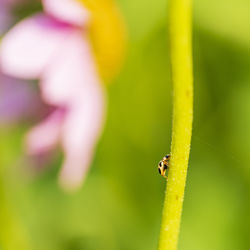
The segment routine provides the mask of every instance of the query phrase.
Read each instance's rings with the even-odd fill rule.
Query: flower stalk
[[[171,64],[173,88],[173,122],[172,133],[171,156],[164,205],[158,250],[176,250],[177,248],[184,195],[190,148],[192,130],[193,110],[193,86],[192,63],[192,5],[191,0],[170,0],[169,11],[170,48],[171,54]]]

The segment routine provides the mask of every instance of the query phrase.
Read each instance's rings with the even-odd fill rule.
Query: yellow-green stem
[[[166,191],[166,195],[164,203],[162,222],[158,250],[176,250],[177,246],[182,210],[184,195],[189,156],[192,130],[193,110],[193,87],[192,64],[192,5],[191,0],[170,0],[169,11],[170,48],[171,54],[172,79],[173,83],[173,122],[172,133],[171,156]]]

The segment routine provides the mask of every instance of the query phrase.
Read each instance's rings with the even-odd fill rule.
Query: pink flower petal
[[[42,91],[43,99],[50,104],[55,105],[66,105],[72,102],[73,99],[80,94],[85,91],[85,86],[96,80],[97,74],[96,76],[95,67],[92,57],[90,48],[88,42],[84,37],[82,33],[76,30],[76,31],[71,33],[70,37],[65,40],[60,51],[54,57],[54,58],[48,66],[46,71],[43,76],[41,80],[41,87]]]
[[[40,76],[49,60],[53,57],[53,53],[58,49],[59,51],[61,42],[68,36],[70,30],[69,26],[63,25],[55,21],[55,20],[44,15],[38,14],[17,24],[3,39],[2,41],[0,53],[1,66],[4,73],[17,77],[29,79],[36,78]]]
[[[37,92],[35,90],[29,83],[13,78],[5,76],[0,73],[0,124],[8,125],[8,124],[26,120],[27,118],[29,119],[37,115],[37,109],[42,108],[42,103]]]
[[[88,13],[86,9],[84,8],[82,4],[75,0],[43,0],[43,4],[46,12],[51,15],[52,15],[56,18],[60,19],[61,21],[69,23],[74,25],[81,26],[85,24],[88,19]]]
[[[59,181],[63,188],[69,191],[79,188],[90,165],[93,155],[94,149],[102,129],[103,125],[103,119],[105,107],[105,100],[103,90],[97,79],[95,81],[89,82],[89,84],[81,91],[79,93],[71,107],[65,121],[63,128],[63,136],[62,140],[65,157]]]
[[[40,155],[51,150],[58,142],[61,131],[63,119],[65,114],[65,110],[61,109],[56,109],[53,113],[48,116],[45,120],[33,128],[29,131],[26,137],[26,151],[31,155]]]

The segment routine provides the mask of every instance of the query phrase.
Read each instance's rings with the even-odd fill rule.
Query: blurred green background
[[[108,89],[109,105],[105,130],[97,148],[96,155],[86,180],[81,190],[73,195],[66,194],[57,186],[57,177],[60,164],[60,159],[40,174],[31,178],[20,160],[22,156],[22,137],[28,126],[27,124],[1,130],[0,153],[1,174],[0,195],[0,232],[14,247],[19,238],[30,243],[30,249],[43,250],[147,250],[157,249],[157,245],[165,186],[164,179],[159,176],[157,169],[158,161],[170,150],[171,120],[171,90],[167,22],[167,1],[163,0],[148,1],[138,0],[117,0],[127,25],[129,40],[126,62],[120,75]],[[250,250],[250,199],[250,71],[250,0],[206,0],[200,1],[194,0],[193,42],[194,46],[194,124],[192,145],[179,246],[179,250]],[[26,249],[20,245],[16,249]]]

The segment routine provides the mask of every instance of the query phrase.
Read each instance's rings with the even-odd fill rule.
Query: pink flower
[[[47,118],[28,132],[26,139],[26,148],[29,154],[36,155],[53,150],[59,143],[64,153],[64,159],[59,181],[64,188],[74,189],[80,186],[91,162],[95,145],[102,129],[105,98],[104,92],[97,74],[91,49],[87,36],[87,24],[90,14],[75,0],[43,0],[45,13],[37,14],[19,23],[3,38],[0,52],[1,68],[5,74],[25,79],[40,79],[40,88],[42,97],[45,103],[56,107]]]
[[[44,114],[42,113],[47,112],[47,107],[44,106],[40,98],[35,89],[29,84],[27,82],[0,74],[0,125],[7,127],[18,122],[28,120],[34,120],[31,118],[41,118]],[[37,115],[37,109],[40,109],[39,115]]]

